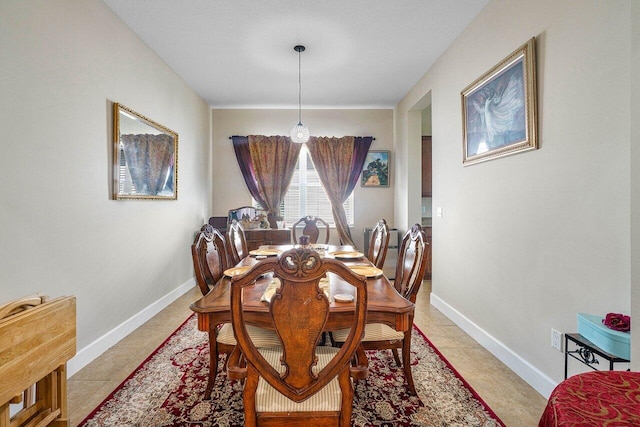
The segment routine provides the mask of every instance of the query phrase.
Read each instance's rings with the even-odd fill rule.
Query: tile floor
[[[508,427],[536,427],[546,404],[546,399],[469,336],[438,310],[430,305],[429,300],[431,282],[426,280],[417,297],[414,322],[429,339]]]
[[[543,397],[467,335],[429,303],[430,282],[425,282],[417,300],[415,323],[503,421],[508,427],[535,427],[547,401]],[[76,426],[156,348],[192,313],[188,305],[200,297],[199,288],[194,288],[72,377],[68,381],[68,409],[72,427]]]

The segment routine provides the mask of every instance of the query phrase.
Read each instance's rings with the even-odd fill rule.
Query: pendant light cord
[[[299,124],[301,124],[301,49],[298,49],[299,61]]]
[[[302,45],[295,45],[294,49],[298,54],[298,120],[298,124],[291,130],[290,134],[292,142],[297,143],[306,143],[309,139],[309,131],[307,127],[302,124],[301,115],[302,106],[301,99],[302,86],[301,81],[301,52],[305,51],[305,47]]]

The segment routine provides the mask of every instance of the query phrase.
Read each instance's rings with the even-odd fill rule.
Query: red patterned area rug
[[[153,426],[230,427],[243,425],[243,412],[241,383],[227,380],[222,370],[224,355],[221,359],[217,380],[210,400],[203,400],[209,366],[207,334],[197,330],[196,315],[188,319],[78,426],[84,427],[103,426]],[[414,379],[420,399],[406,393],[403,372],[396,366],[390,351],[368,351],[370,374],[366,382],[359,381],[356,386],[352,419],[352,426],[504,426],[497,416],[418,329],[414,327],[412,339],[412,353]]]

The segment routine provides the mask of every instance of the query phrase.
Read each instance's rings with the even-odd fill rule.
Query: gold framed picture
[[[118,103],[114,103],[114,117],[113,196],[114,200],[136,199],[177,200],[177,172],[178,134],[166,127]]]
[[[469,165],[538,148],[537,133],[537,113],[535,37],[534,37],[480,77],[461,92],[463,125],[463,165]]]

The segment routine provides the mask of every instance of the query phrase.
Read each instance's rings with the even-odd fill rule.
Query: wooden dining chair
[[[350,426],[353,397],[352,378],[364,378],[368,372],[367,364],[352,367],[350,362],[356,354],[366,321],[367,291],[366,279],[355,274],[340,261],[321,257],[312,249],[294,248],[277,257],[261,261],[245,274],[232,279],[231,307],[232,321],[238,344],[228,364],[228,375],[245,379],[243,393],[245,426],[327,426],[331,425]],[[243,288],[253,285],[256,279],[270,271],[281,283],[269,303],[269,311],[273,327],[281,341],[281,345],[273,348],[258,348],[249,335],[242,305]],[[330,315],[330,302],[318,283],[327,273],[332,273],[354,288],[353,316],[350,331],[341,348],[318,345]]]
[[[389,228],[385,219],[380,219],[376,225],[372,230],[368,250],[367,257],[374,266],[381,269],[383,267],[386,257],[389,245],[390,235]]]
[[[225,238],[220,232],[209,224],[205,224],[196,238],[191,248],[196,280],[201,292],[205,295],[218,285],[223,276],[226,269],[231,267],[228,261]],[[220,353],[230,355],[236,345],[232,327],[230,323],[209,325],[210,369],[207,387],[205,393],[205,399],[209,399],[215,382]],[[248,331],[259,346],[271,346],[279,344],[278,338],[273,331],[251,326]]]
[[[297,245],[298,241],[297,229],[304,223],[304,227],[300,235],[305,235],[309,236],[310,243],[314,244],[318,242],[320,235],[320,228],[318,227],[319,223],[325,231],[324,236],[325,234],[324,244],[328,244],[330,236],[330,228],[328,223],[322,219],[314,216],[308,216],[301,218],[293,224],[292,229],[293,243]]]
[[[424,232],[419,224],[415,224],[403,237],[399,251],[394,287],[403,297],[415,304],[417,294],[421,287],[429,255],[429,246]],[[409,392],[415,396],[416,392],[411,369],[411,339],[414,314],[409,315],[409,328],[404,332],[400,332],[385,324],[379,323],[366,324],[365,333],[362,343],[365,350],[379,350],[390,349],[398,366],[403,368]],[[334,339],[339,346],[345,339],[348,330],[339,330],[333,332]],[[402,362],[399,357],[398,349],[402,349]]]
[[[242,227],[238,221],[234,219],[229,225],[226,236],[229,250],[230,260],[233,265],[238,263],[248,255],[248,251],[245,233]]]
[[[206,295],[222,276],[224,271],[231,266],[228,260],[226,248],[225,238],[219,231],[208,224],[202,226],[191,247],[191,251],[196,281],[203,295]]]

